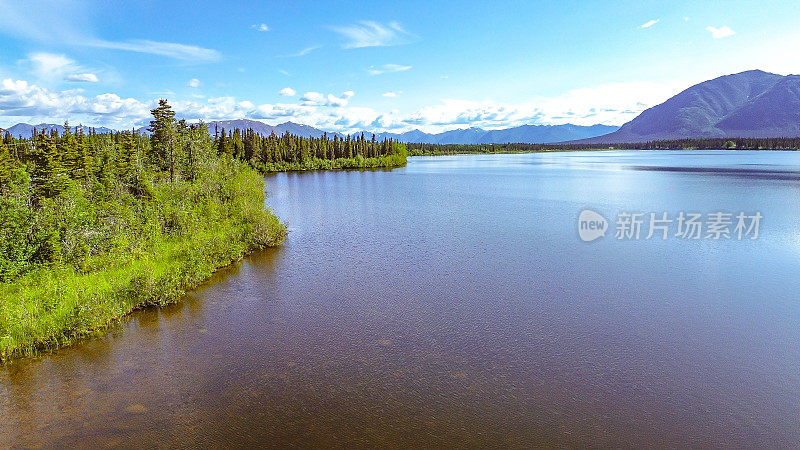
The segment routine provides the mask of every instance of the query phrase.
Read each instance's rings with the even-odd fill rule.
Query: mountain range
[[[416,130],[403,133],[378,133],[374,135],[378,140],[391,139],[402,142],[441,144],[460,144],[517,143],[549,143],[593,137],[615,131],[617,127],[601,125],[583,126],[567,124],[563,125],[529,125],[497,130],[485,130],[478,128],[458,129],[436,134],[431,134]],[[245,130],[250,129],[265,136],[274,133],[279,136],[286,133],[306,137],[322,137],[325,133],[329,137],[337,136],[343,138],[345,134],[334,132],[326,132],[310,126],[289,122],[273,126],[259,121],[247,119],[215,121],[206,122],[211,135],[220,130],[230,131],[236,129]],[[60,133],[64,131],[63,125],[43,124],[34,125],[19,123],[7,129],[13,136],[30,137],[33,129],[49,131],[54,129]],[[104,127],[96,127],[95,133],[110,133],[115,131]],[[360,131],[352,134],[357,135],[363,132],[368,139],[372,138],[372,132]],[[147,126],[135,130],[141,133],[147,133]],[[83,129],[86,134],[90,128],[84,126]]]
[[[480,144],[503,143],[552,143],[593,137],[616,131],[618,127],[603,125],[582,126],[569,124],[561,125],[525,125],[511,128],[494,130],[486,130],[479,128],[458,129],[436,134],[430,134],[415,130],[399,134],[391,133],[376,133],[376,138],[380,140],[388,138],[402,142],[427,143],[434,144]],[[367,137],[372,137],[370,132]]]
[[[800,75],[780,75],[757,70],[752,70],[735,74],[722,76],[693,86],[677,94],[663,103],[645,110],[635,118],[618,128],[604,125],[581,126],[569,124],[561,125],[527,125],[497,130],[486,130],[478,128],[458,129],[435,134],[414,130],[402,133],[376,133],[376,139],[389,138],[403,142],[442,144],[535,143],[554,143],[565,142],[583,144],[632,143],[659,140],[691,138],[760,137],[800,137]],[[319,137],[327,133],[311,126],[288,122],[273,126],[256,120],[241,119],[208,122],[209,132],[214,135],[215,130],[251,129],[262,135],[289,133],[305,137]],[[33,128],[63,132],[63,126],[50,124],[31,125],[22,123],[10,127],[8,131],[15,136],[30,136]],[[107,133],[113,131],[104,127],[96,127],[95,133]],[[344,137],[341,133],[327,132],[328,136]],[[367,138],[372,139],[372,132],[364,131]],[[138,131],[147,132],[143,126]]]
[[[644,111],[635,118],[621,126],[619,130],[605,135],[577,141],[577,143],[628,143],[687,138],[755,137],[759,138],[800,136],[800,75],[783,76],[758,70],[752,70],[735,74],[723,76],[694,85],[660,104]]]
[[[402,133],[374,133],[377,140],[390,139],[401,142],[440,144],[479,144],[502,143],[550,143],[598,136],[615,131],[618,127],[602,125],[582,126],[567,124],[563,125],[525,125],[506,129],[488,130],[477,128],[458,129],[435,134],[426,133],[419,130],[414,130]],[[274,133],[279,136],[287,132],[306,137],[319,137],[323,135],[345,137],[342,133],[326,132],[309,126],[288,122],[274,126],[250,119],[207,122],[210,134],[214,134],[216,130],[251,129],[260,134],[267,135]],[[352,134],[357,135],[363,133],[367,139],[372,139],[373,133],[369,131],[360,131]]]
[[[37,125],[32,125],[24,123],[19,123],[10,127],[6,130],[13,136],[17,137],[21,136],[26,138],[32,136],[34,128],[38,131],[42,131],[43,130],[48,133],[55,129],[61,135],[64,131],[64,125],[42,123]],[[102,134],[114,132],[114,130],[104,127],[92,127],[80,125],[76,127],[70,126],[71,130],[76,131],[79,127],[84,133],[88,134],[91,129],[94,129],[95,133]]]

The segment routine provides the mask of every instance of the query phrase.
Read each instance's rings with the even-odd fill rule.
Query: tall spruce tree
[[[81,162],[82,156],[78,151],[78,147],[76,138],[71,129],[68,122],[64,122],[64,132],[58,143],[58,149],[61,156],[66,173],[72,178],[80,178]]]
[[[165,98],[159,101],[159,106],[152,110],[153,120],[151,120],[149,130],[152,134],[150,139],[154,162],[163,170],[170,170],[170,179],[174,182],[176,165],[175,148],[176,132],[175,113]]]
[[[32,172],[32,176],[35,188],[35,193],[37,197],[54,197],[61,193],[66,187],[66,178],[65,171],[57,156],[57,147],[52,137],[43,131],[35,135],[33,157],[34,167]]]

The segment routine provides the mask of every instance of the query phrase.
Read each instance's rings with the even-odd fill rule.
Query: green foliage
[[[264,179],[245,162],[219,156],[205,126],[174,122],[166,102],[154,111],[155,127],[162,130],[157,140],[129,132],[105,135],[66,132],[61,136],[36,133],[31,140],[7,138],[0,148],[0,299],[0,359],[60,345],[105,326],[130,310],[147,304],[170,302],[211,274],[217,268],[257,249],[281,243],[286,229],[264,205]],[[165,142],[173,147],[166,161]],[[8,150],[9,144],[20,150],[13,155]]]
[[[363,134],[341,138],[335,136],[331,140],[325,135],[318,138],[305,138],[289,134],[278,137],[274,134],[263,136],[254,133],[252,129],[242,132],[237,129],[228,133],[224,129],[215,131],[214,146],[219,154],[245,161],[262,172],[345,169],[395,167],[405,165],[407,153],[405,145],[389,140],[377,141],[373,138],[368,141]]]
[[[4,190],[9,183],[11,179],[12,162],[11,157],[8,146],[7,146],[0,140],[0,194]]]
[[[124,314],[142,305],[171,302],[217,269],[254,250],[279,244],[285,237],[285,228],[264,205],[264,183],[259,171],[380,168],[405,165],[407,148],[401,143],[365,139],[364,135],[328,138],[302,138],[294,135],[260,136],[251,130],[215,133],[213,139],[204,123],[192,125],[179,121],[165,99],[152,112],[149,137],[133,132],[98,135],[68,128],[63,134],[35,132],[31,139],[16,139],[6,135],[0,145],[0,360],[71,342],[76,338],[103,328]]]
[[[152,161],[163,170],[170,170],[170,178],[174,180],[175,156],[175,132],[176,124],[174,118],[175,114],[164,98],[159,101],[159,106],[150,111],[154,118],[150,123],[149,129],[152,133],[151,137],[152,157]]]
[[[57,146],[53,137],[42,132],[34,137],[33,165],[33,169],[31,173],[34,183],[35,188],[34,192],[37,199],[47,198],[55,196],[61,193],[66,187],[67,179],[64,168],[61,162],[60,156],[57,152]]]

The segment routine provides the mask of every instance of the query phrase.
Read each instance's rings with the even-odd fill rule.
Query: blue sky
[[[289,120],[335,131],[420,129],[434,131],[468,127],[501,128],[523,124],[596,123],[618,125],[694,83],[725,74],[756,68],[783,74],[800,73],[800,5],[795,1],[728,2],[678,1],[583,2],[573,1],[469,2],[464,1],[352,2],[312,2],[14,1],[0,0],[0,127],[20,122],[70,122],[121,128],[144,124],[155,99],[167,97],[181,116],[191,120],[250,118],[276,124]]]

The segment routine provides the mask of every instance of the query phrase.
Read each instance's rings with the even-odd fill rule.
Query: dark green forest
[[[431,144],[411,143],[407,144],[408,154],[412,156],[483,153],[516,153],[610,149],[655,150],[735,149],[744,150],[793,150],[800,149],[800,137],[792,138],[712,138],[669,140],[634,143],[612,144],[605,145],[597,144],[523,144],[519,143],[463,145],[459,144]]]
[[[238,129],[232,131],[214,130],[214,146],[220,155],[226,155],[248,162],[255,168],[265,173],[276,171],[330,169],[392,167],[404,165],[406,161],[406,145],[389,140],[376,141],[373,134],[371,139],[366,139],[363,133],[342,138],[335,135],[331,140],[325,135],[319,138],[307,138],[286,134],[280,137],[273,134],[265,137],[250,130],[242,131]]]

